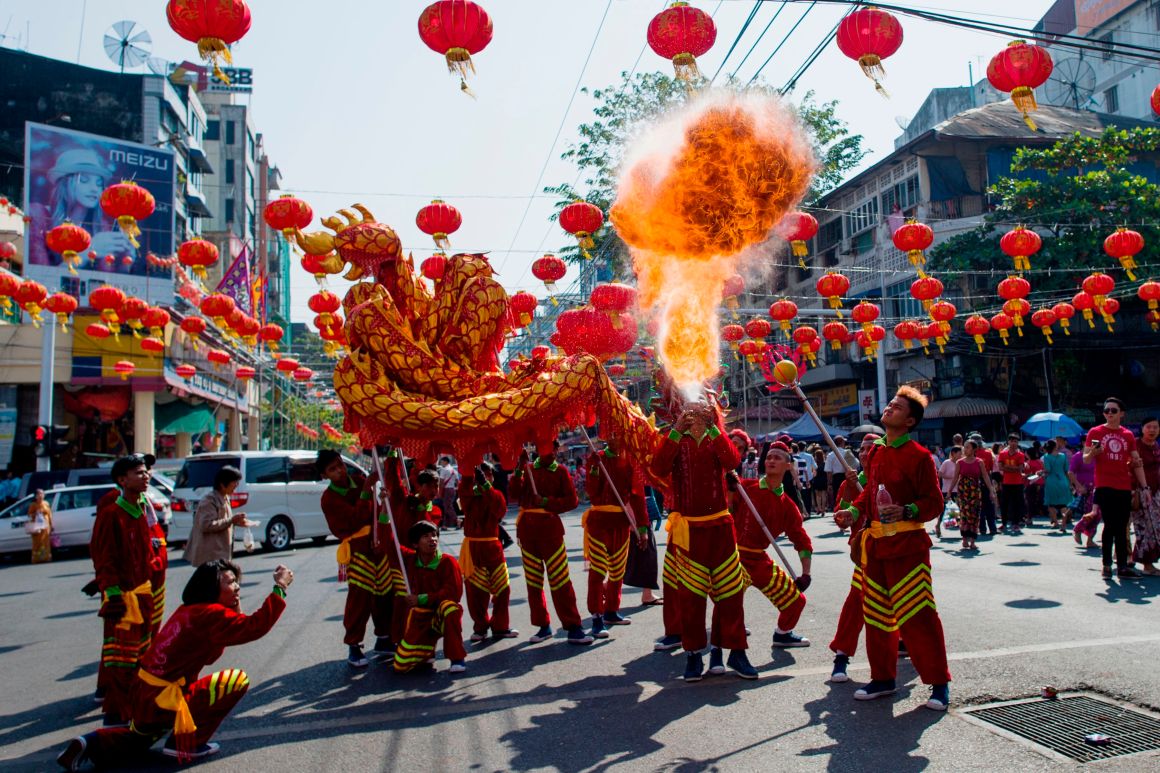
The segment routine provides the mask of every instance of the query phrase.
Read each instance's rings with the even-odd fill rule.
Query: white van
[[[241,470],[242,479],[230,500],[235,511],[244,512],[249,518],[260,522],[260,538],[267,549],[282,550],[288,548],[293,540],[310,538],[321,545],[331,535],[321,510],[321,496],[326,487],[315,467],[316,451],[252,451],[205,453],[187,458],[176,478],[168,540],[172,544],[184,543],[188,538],[197,503],[212,490],[215,477],[222,467],[229,465]],[[365,471],[351,460],[343,457],[350,471],[366,475]],[[241,541],[241,529],[235,529],[235,539]]]

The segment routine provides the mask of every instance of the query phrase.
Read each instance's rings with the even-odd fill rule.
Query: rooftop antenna
[[[123,20],[114,23],[106,32],[103,39],[103,46],[107,55],[120,69],[122,75],[126,68],[135,68],[146,62],[149,57],[152,41],[151,35],[136,22],[131,20]]]

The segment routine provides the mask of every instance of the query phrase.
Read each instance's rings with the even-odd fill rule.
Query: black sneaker
[[[896,691],[896,685],[895,680],[874,680],[863,687],[858,689],[854,694],[855,700],[865,701],[872,700],[894,694]]]
[[[750,663],[747,658],[745,650],[732,650],[727,660],[727,666],[735,671],[738,677],[749,680],[753,680],[758,679],[759,675],[757,671]]]
[[[517,630],[510,628],[502,630],[497,630],[493,631],[493,637],[496,639],[501,639],[516,638],[519,634]]]
[[[603,615],[603,623],[607,626],[630,625],[632,621],[628,618],[621,615],[617,612],[608,612]]]
[[[56,761],[64,770],[71,771],[79,771],[87,758],[87,740],[83,735],[72,739],[63,751],[57,756]]]
[[[348,647],[348,664],[355,668],[364,668],[368,666],[369,662],[363,652],[362,645],[353,644]]]
[[[905,643],[902,639],[899,639],[898,644],[898,659],[909,658],[909,653],[907,647]]]
[[[191,760],[195,760],[205,758],[217,753],[220,749],[220,745],[216,743],[211,742],[200,745],[190,752],[181,752],[174,747],[171,739],[163,747],[161,751],[164,756],[176,758],[183,758]]]
[[[530,643],[534,644],[549,640],[553,637],[553,631],[551,626],[541,626],[529,639]]]
[[[925,704],[926,708],[936,711],[946,711],[949,705],[950,696],[948,684],[932,686],[930,699]]]
[[[834,663],[830,683],[845,683],[849,681],[849,677],[847,672],[849,661],[849,656],[844,654],[837,654],[834,659]]]
[[[710,653],[708,674],[714,676],[724,674],[726,670],[724,663],[723,652],[719,647],[710,647]]]
[[[693,682],[700,681],[703,677],[703,672],[704,668],[702,656],[699,652],[687,652],[686,666],[683,678],[684,682]]]
[[[774,633],[772,639],[772,646],[776,648],[789,648],[810,647],[811,641],[796,634],[792,631],[785,633]]]
[[[567,640],[569,644],[585,646],[591,645],[594,641],[593,636],[587,632],[581,627],[578,626],[569,630]]]
[[[93,695],[93,702],[99,705],[103,704],[106,694],[106,690],[102,687],[98,687]]]
[[[674,650],[680,647],[682,643],[680,634],[670,634],[655,641],[653,650],[656,652],[665,652]]]
[[[603,616],[599,614],[592,616],[592,623],[591,634],[593,638],[605,639],[609,638],[610,635],[605,626]]]
[[[396,650],[396,645],[390,637],[376,637],[376,642],[372,652],[381,654],[394,653]]]

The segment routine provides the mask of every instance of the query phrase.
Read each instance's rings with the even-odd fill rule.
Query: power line
[[[760,9],[762,5],[761,0],[756,0],[751,10],[714,74],[708,85],[711,87],[723,68]]]
[[[767,33],[787,6],[786,0],[782,0],[780,5],[777,10],[767,24],[735,69],[732,78],[736,78],[738,72],[744,65],[757,46]]]
[[[755,82],[761,72],[781,49],[817,4],[818,0],[812,0],[810,5],[803,13],[786,34],[746,84],[748,86]]]

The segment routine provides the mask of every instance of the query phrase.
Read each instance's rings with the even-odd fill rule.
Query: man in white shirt
[[[831,510],[836,507],[838,489],[845,478],[845,467],[832,449],[826,456],[824,467],[827,477],[830,492]],[[834,442],[838,449],[843,455],[843,459],[850,455],[846,447],[846,438],[842,436],[835,436]],[[850,465],[852,469],[856,469],[856,459],[854,464]]]
[[[437,465],[437,473],[439,480],[441,494],[443,518],[443,528],[458,528],[457,492],[460,476],[448,457],[441,457]]]

